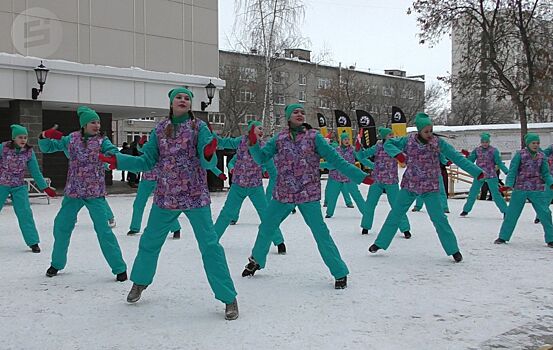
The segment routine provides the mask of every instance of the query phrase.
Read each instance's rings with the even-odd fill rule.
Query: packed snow
[[[61,204],[61,198],[55,198],[49,206],[44,199],[32,198],[32,207],[41,237],[42,254],[34,254],[24,245],[11,204],[1,211],[0,265],[3,275],[0,287],[0,349],[359,349],[533,349],[548,342],[553,343],[552,264],[553,250],[544,246],[542,226],[533,224],[534,213],[530,205],[526,206],[511,242],[501,246],[493,245],[503,218],[492,201],[478,201],[467,218],[458,217],[465,200],[451,198],[449,220],[457,235],[465,260],[457,264],[443,252],[426,212],[409,213],[413,236],[409,241],[397,235],[389,250],[370,255],[367,251],[390,208],[384,195],[377,208],[374,228],[367,237],[360,234],[358,209],[347,209],[340,198],[334,218],[326,221],[350,271],[347,290],[334,290],[332,277],[321,260],[312,237],[299,212],[289,217],[281,226],[289,252],[281,257],[272,247],[266,267],[251,278],[240,277],[257,233],[258,218],[250,202],[246,200],[237,225],[229,227],[222,240],[238,295],[240,318],[235,321],[224,321],[224,305],[214,299],[204,274],[197,245],[184,214],[180,218],[183,229],[181,241],[168,238],[162,250],[154,283],[144,292],[140,301],[131,305],[124,300],[133,282],[117,283],[102,256],[86,209],[82,210],[72,237],[67,267],[54,278],[44,277],[50,261],[53,220]],[[133,195],[108,196],[117,220],[115,231],[130,271],[140,237],[126,236],[132,210]],[[215,221],[226,197],[226,192],[212,194],[212,212]],[[144,214],[145,224],[151,203],[151,198]]]

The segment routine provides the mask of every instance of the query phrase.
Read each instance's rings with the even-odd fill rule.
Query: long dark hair
[[[13,149],[17,148],[16,147],[16,144],[14,140],[10,140],[8,143],[8,148]],[[24,147],[26,151],[27,150],[32,149],[32,146],[27,143]]]
[[[172,123],[169,123],[166,127],[164,131],[165,136],[168,138],[172,138],[174,135],[174,127]],[[188,110],[188,114],[193,122],[193,127],[195,130],[196,126],[196,120],[192,110]],[[171,120],[174,116],[172,107],[170,105],[169,110],[169,114],[168,119]]]

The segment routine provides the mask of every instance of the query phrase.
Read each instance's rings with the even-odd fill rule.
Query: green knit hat
[[[247,130],[251,130],[252,126],[262,126],[262,123],[260,121],[254,120],[249,120],[247,126]]]
[[[420,112],[416,114],[415,119],[415,124],[418,131],[421,131],[424,127],[433,125],[432,121],[429,116],[425,113],[422,113]]]
[[[174,99],[177,94],[182,93],[187,94],[190,98],[190,100],[192,100],[194,96],[192,92],[188,89],[183,87],[178,87],[180,88],[171,89],[173,90],[169,91],[168,96],[170,100],[171,105]]]
[[[330,144],[331,146],[335,148],[339,147],[339,145],[336,141],[332,141]]]
[[[22,135],[28,135],[28,132],[26,128],[18,124],[14,124],[10,126],[11,130],[12,130],[11,133],[12,140],[14,140],[17,136]]]
[[[82,128],[86,126],[89,123],[93,121],[100,120],[100,118],[98,114],[92,109],[86,106],[79,106],[77,110],[77,114],[79,118],[80,127]]]
[[[304,109],[304,107],[302,104],[296,103],[294,104],[290,104],[285,107],[285,116],[287,121],[290,120],[292,114],[295,109]]]
[[[540,139],[538,134],[534,133],[527,133],[524,138],[525,142],[526,145],[530,144],[530,143],[535,141],[540,142]]]
[[[484,132],[480,134],[480,138],[481,142],[488,142],[489,144],[491,136],[489,133],[485,132]]]
[[[392,134],[392,130],[389,128],[384,127],[380,127],[378,130],[379,135],[381,139],[385,139],[391,132]]]
[[[340,140],[343,141],[345,139],[350,139],[350,137],[348,133],[346,132],[342,132],[340,136]]]

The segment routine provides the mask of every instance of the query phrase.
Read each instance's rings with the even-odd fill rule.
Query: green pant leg
[[[399,192],[399,185],[397,184],[387,184],[389,185],[384,185],[386,192],[389,204],[391,206],[395,205],[395,203],[397,196]],[[399,228],[400,232],[403,232],[410,231],[410,224],[408,220],[407,215],[403,215],[399,222]],[[417,196],[417,199],[421,197]]]
[[[104,200],[106,209],[106,216],[108,219],[109,220],[114,219],[114,214],[107,200],[104,196]]]
[[[140,232],[143,215],[145,207],[149,197],[153,192],[157,185],[157,181],[145,180],[140,180],[137,191],[136,196],[133,202],[133,210],[130,228],[131,231]]]
[[[499,191],[499,185],[498,178],[493,178],[486,180],[488,183],[488,187],[491,194],[493,200],[500,211],[501,213],[505,213],[507,208],[507,206],[506,202],[503,197]]]
[[[92,198],[84,199],[84,204],[87,208],[90,216],[93,222],[94,229],[96,233],[100,246],[103,255],[110,267],[113,274],[117,274],[126,271],[127,267],[122,255],[117,239],[108,224],[108,219],[106,215],[106,203],[105,198]]]
[[[544,191],[528,191],[528,196],[533,207],[544,229],[544,238],[546,243],[553,242],[553,227],[551,213],[549,206],[550,194]]]
[[[172,210],[159,208],[157,205],[153,204],[151,209],[146,227],[140,239],[138,252],[134,261],[130,279],[135,283],[139,285],[148,285],[152,283],[155,273],[160,252],[171,226],[181,213],[181,210]]]
[[[0,185],[0,213],[10,193],[11,187],[7,186],[4,186]]]
[[[240,210],[244,200],[248,194],[248,188],[242,187],[238,185],[233,183],[230,188],[224,205],[220,212],[218,217],[215,223],[214,228],[218,238],[220,239],[231,222],[238,214]]]
[[[266,263],[266,258],[270,248],[272,236],[275,231],[296,206],[294,203],[283,203],[276,200],[272,199],[267,208],[268,215],[263,218],[259,227],[258,232],[251,256],[254,258],[261,268],[264,268]]]
[[[38,233],[33,216],[29,200],[28,191],[27,186],[19,186],[11,189],[14,210],[25,242],[27,246],[31,246],[40,242]]]
[[[440,196],[439,192],[430,192],[422,194],[422,195],[428,214],[435,228],[442,246],[447,255],[452,255],[459,251],[456,237],[447,219],[447,217],[444,213],[444,209],[443,205],[440,201]]]
[[[472,209],[482,186],[484,182],[483,180],[478,180],[474,179],[469,191],[469,194],[466,202],[463,208],[463,211],[469,213]]]
[[[71,235],[76,223],[78,213],[84,205],[84,201],[81,199],[71,198],[64,195],[62,202],[61,207],[54,221],[54,243],[52,253],[51,265],[58,270],[61,270],[65,268],[67,261],[67,253],[70,241]]]
[[[526,191],[517,190],[513,190],[505,216],[499,232],[499,238],[500,238],[506,241],[509,241],[513,233],[519,218],[521,214],[525,204],[528,197]]]
[[[376,207],[383,192],[384,186],[378,182],[374,182],[369,188],[366,202],[364,207],[364,211],[361,223],[361,227],[368,230],[372,229],[374,218],[374,214]]]
[[[345,263],[342,259],[338,250],[323,219],[320,201],[306,202],[297,205],[306,223],[309,227],[317,244],[317,247],[324,262],[329,269],[333,277],[337,279],[347,276],[349,271]]]
[[[353,205],[352,199],[351,197],[351,193],[350,193],[348,188],[345,187],[347,186],[342,186],[341,191],[345,204],[349,207]]]
[[[261,222],[266,215],[268,215],[267,210],[267,204],[265,195],[262,187],[249,188],[248,192],[248,196],[253,205],[257,212]],[[276,246],[284,242],[284,239],[280,228],[278,228],[273,232],[272,239],[272,243]]]
[[[358,187],[358,185],[351,181],[346,183],[343,186],[348,192],[349,193],[356,204],[359,211],[363,216],[365,201]]]
[[[181,226],[178,220],[178,216],[173,222],[171,225],[170,230],[170,232],[174,232],[179,231],[181,230]]]
[[[326,183],[324,191],[324,205],[326,206],[328,202],[328,189],[331,182],[331,178],[329,177],[328,176]]]
[[[272,200],[272,196],[276,181],[276,179],[270,178],[266,190],[265,189],[266,199],[267,203],[268,203]]]
[[[226,259],[224,249],[218,242],[219,240],[214,230],[212,219],[210,205],[203,207],[183,211],[190,222],[200,250],[205,271],[209,283],[216,299],[221,301],[226,304],[232,303],[235,299],[237,294],[232,281]]]
[[[327,199],[326,205],[327,205],[326,215],[332,217],[334,214],[338,198],[339,195],[343,186],[343,183],[334,180],[329,178],[327,186],[327,195],[326,199]]]
[[[448,199],[447,194],[445,190],[445,186],[443,181],[444,180],[440,179],[439,184],[440,203],[441,203],[443,212],[444,211],[449,211],[448,203]]]
[[[387,249],[391,242],[399,227],[399,223],[401,219],[407,212],[409,208],[418,195],[405,189],[401,189],[398,193],[390,211],[376,239],[375,244],[382,249]]]
[[[415,202],[415,206],[413,207],[419,211],[420,211],[424,205],[424,201],[422,200],[421,196],[417,196]]]

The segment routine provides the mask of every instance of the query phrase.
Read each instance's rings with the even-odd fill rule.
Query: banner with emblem
[[[396,106],[392,106],[391,126],[394,134],[397,137],[405,136],[407,133],[407,125],[406,118],[404,113],[400,108]]]
[[[327,123],[326,118],[322,113],[317,113],[318,122],[320,131],[323,137],[327,137],[328,133]]]
[[[363,110],[356,110],[356,117],[359,130],[360,141],[363,148],[367,148],[375,144],[377,140],[377,135],[375,123],[373,118],[370,113]]]
[[[340,110],[334,110],[337,129],[337,140],[341,145],[341,139],[340,135],[344,132],[348,133],[351,142],[353,143],[352,132],[352,123],[350,117],[344,112]]]

